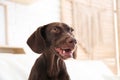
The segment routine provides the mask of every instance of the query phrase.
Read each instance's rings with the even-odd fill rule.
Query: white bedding
[[[5,54],[0,53],[0,80],[27,80],[29,74],[32,66],[34,63],[34,62],[38,56],[39,55],[32,54],[34,55],[22,54],[7,54],[3,53]],[[68,72],[71,78],[71,80],[120,80],[120,77],[119,79],[115,77],[114,76],[112,73],[106,66],[103,62],[99,61],[79,61],[71,59],[65,61],[67,66]]]

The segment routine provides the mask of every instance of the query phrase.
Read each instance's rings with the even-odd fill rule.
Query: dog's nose
[[[76,44],[77,42],[75,38],[68,38],[67,41],[67,43],[72,44]]]

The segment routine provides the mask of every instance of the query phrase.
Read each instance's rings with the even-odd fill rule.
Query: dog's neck
[[[52,48],[48,49],[45,51],[43,52],[45,53],[43,53],[46,59],[47,67],[47,72],[50,77],[55,76],[57,76],[60,71],[60,69],[64,62],[63,61],[60,57],[59,58],[57,54],[56,56],[56,52],[52,49],[50,49]]]

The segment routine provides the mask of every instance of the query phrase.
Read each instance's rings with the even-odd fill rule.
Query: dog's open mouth
[[[73,53],[73,49],[67,48],[64,49],[60,48],[55,48],[55,50],[60,54],[58,55],[62,55],[60,56],[65,59],[68,58],[72,57]]]

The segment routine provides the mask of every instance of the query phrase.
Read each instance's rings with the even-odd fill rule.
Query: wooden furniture
[[[25,54],[25,52],[23,48],[21,47],[8,46],[0,46],[0,53],[7,53],[20,54]]]

